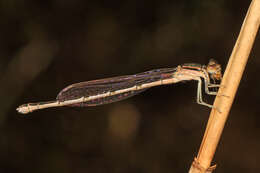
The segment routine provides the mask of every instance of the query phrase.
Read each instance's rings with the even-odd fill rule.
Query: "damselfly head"
[[[221,80],[222,78],[221,65],[219,64],[218,63],[216,60],[212,59],[211,58],[207,66],[207,71],[210,75],[210,76],[213,80],[217,79],[215,80]]]

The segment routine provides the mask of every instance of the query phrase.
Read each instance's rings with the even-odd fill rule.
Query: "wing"
[[[80,98],[84,96],[85,97],[102,94],[110,91],[111,92],[132,87],[138,85],[136,86],[146,83],[154,82],[160,80],[161,80],[166,78],[170,76],[165,74],[172,74],[177,68],[166,68],[162,69],[153,70],[133,75],[129,75],[95,80],[84,82],[73,84],[65,88],[58,94],[57,99],[59,101],[63,101],[75,99]],[[146,90],[146,89],[135,90],[110,96],[87,101],[83,103],[73,104],[69,106],[93,106],[111,103],[125,99],[140,93]]]

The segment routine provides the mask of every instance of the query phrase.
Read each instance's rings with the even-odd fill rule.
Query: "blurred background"
[[[196,104],[196,95],[197,83],[193,81],[152,88],[141,94],[123,101],[101,106],[81,108],[64,107],[41,110],[25,116],[17,113],[16,108],[23,103],[54,100],[59,91],[68,85],[79,82],[115,76],[133,74],[157,68],[174,67],[183,63],[194,63],[207,64],[210,58],[215,58],[225,68],[249,5],[250,1],[213,1],[171,1],[165,0],[143,1],[132,0],[120,1],[48,0],[44,1],[36,0],[0,0],[0,134],[0,172],[5,173],[21,172],[54,173],[91,172],[132,173],[187,172],[199,148],[210,112],[209,108]],[[260,153],[260,118],[259,113],[260,83],[257,76],[260,52],[260,39],[258,35],[225,128],[213,162],[218,164],[217,172],[260,172],[260,166],[257,160]],[[204,100],[213,103],[214,97],[204,94]]]

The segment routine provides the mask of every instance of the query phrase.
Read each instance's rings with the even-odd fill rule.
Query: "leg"
[[[216,109],[220,114],[222,112],[216,107],[214,107],[214,106],[207,103],[202,100],[202,93],[201,89],[202,85],[201,83],[202,83],[201,79],[199,77],[198,81],[197,96],[197,103],[202,105],[207,106],[207,107]]]
[[[202,94],[201,90],[202,86],[202,82],[200,78],[198,78],[198,82],[197,95],[197,103],[211,108],[214,107],[212,105],[208,104],[202,100]]]
[[[208,84],[208,88],[216,87],[220,87],[220,84],[210,84],[212,83]]]
[[[205,85],[205,92],[210,95],[217,95],[217,92],[213,91],[209,91],[209,88],[215,87],[219,87],[217,88],[222,87],[223,87],[223,85],[217,84],[215,84],[209,83],[207,79],[204,79]],[[230,96],[223,95],[219,95],[217,96],[223,96],[228,97]]]
[[[217,95],[217,92],[213,91],[209,91],[209,88],[216,87],[220,87],[220,85],[218,84],[214,84],[210,83],[209,79],[207,80],[208,79],[204,79],[205,85],[205,92],[210,95]]]

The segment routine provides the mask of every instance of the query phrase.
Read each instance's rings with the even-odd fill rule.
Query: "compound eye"
[[[209,66],[215,65],[219,63],[214,59],[210,59],[208,65]]]
[[[212,78],[216,79],[217,80],[222,80],[222,75],[221,71],[217,71],[216,73],[212,74]]]

